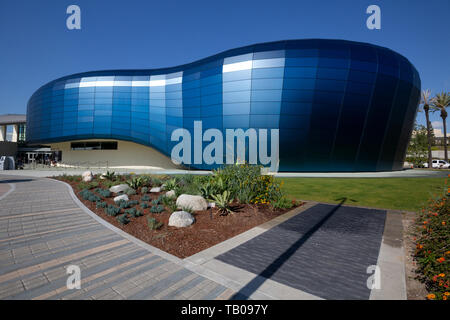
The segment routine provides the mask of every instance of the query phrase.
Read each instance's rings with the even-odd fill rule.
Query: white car
[[[447,162],[443,160],[432,160],[432,168],[443,168],[447,169],[450,168],[450,163]],[[423,166],[426,168],[428,168],[428,163],[424,163]]]

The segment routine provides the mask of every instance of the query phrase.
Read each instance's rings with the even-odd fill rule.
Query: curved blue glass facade
[[[202,121],[203,129],[214,128],[224,131],[228,128],[256,128],[279,129],[279,171],[374,171],[397,170],[402,168],[420,97],[420,78],[414,66],[404,57],[388,49],[370,44],[339,40],[310,39],[273,42],[253,45],[227,51],[193,63],[166,69],[142,70],[117,70],[88,72],[67,76],[48,83],[36,91],[29,100],[27,108],[27,142],[32,143],[48,143],[74,140],[106,138],[131,141],[154,148],[170,157],[172,148],[177,142],[170,141],[172,131],[181,127],[193,132],[194,121]],[[208,170],[216,165],[194,165],[190,166]]]

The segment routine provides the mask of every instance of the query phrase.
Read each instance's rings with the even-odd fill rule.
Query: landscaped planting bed
[[[78,197],[89,209],[108,222],[143,241],[181,258],[185,258],[270,220],[302,204],[286,198],[279,184],[271,176],[261,175],[259,167],[246,165],[231,165],[218,170],[209,176],[185,175],[174,176],[160,175],[117,175],[110,172],[101,175],[90,175],[91,182],[84,182],[82,176],[60,176],[54,178],[70,184]],[[174,211],[185,211],[187,216],[193,216],[195,222],[185,227],[169,226],[169,219]],[[196,195],[204,206],[199,210],[189,206],[177,206],[177,196],[180,202],[180,195]],[[125,184],[129,189],[117,193],[111,192],[109,188]],[[114,197],[121,196],[128,197],[128,201],[114,201]],[[213,207],[206,207],[207,203],[214,203]],[[165,196],[168,191],[176,196]]]

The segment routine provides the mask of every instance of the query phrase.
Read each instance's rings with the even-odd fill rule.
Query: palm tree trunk
[[[426,119],[427,134],[428,144],[428,168],[432,169],[432,161],[431,142],[431,134],[429,118],[429,108],[428,106],[424,106],[424,108]]]
[[[446,117],[442,117],[443,121],[443,130],[444,138],[443,136],[444,146],[444,151],[445,161],[448,162],[447,146],[447,142],[446,127]]]

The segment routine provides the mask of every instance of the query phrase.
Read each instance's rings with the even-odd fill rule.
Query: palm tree
[[[423,90],[421,94],[421,103],[423,106],[423,111],[425,112],[426,120],[427,133],[428,147],[428,168],[432,168],[432,163],[431,142],[431,134],[429,117],[430,105],[432,105],[431,91],[428,88],[427,90]]]
[[[445,160],[448,161],[447,148],[446,122],[447,114],[448,116],[446,109],[450,104],[450,93],[444,92],[443,92],[436,94],[436,95],[433,99],[433,104],[432,108],[436,111],[440,111],[440,117],[442,118],[443,124],[443,134],[444,150]]]

